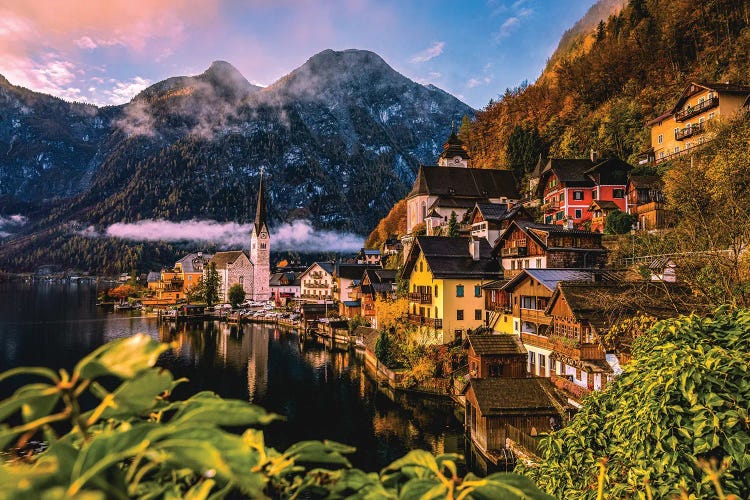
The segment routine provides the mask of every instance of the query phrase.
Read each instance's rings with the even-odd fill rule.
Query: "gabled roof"
[[[246,253],[243,251],[227,251],[223,252],[216,252],[211,259],[210,262],[215,264],[217,269],[224,269],[230,264],[234,264],[237,260],[243,256],[250,260]]]
[[[500,265],[492,255],[492,250],[488,242],[484,239],[479,240],[479,260],[474,260],[469,251],[470,239],[459,237],[454,238],[441,236],[418,236],[408,255],[403,272],[403,276],[408,277],[411,273],[420,253],[424,255],[431,272],[435,278],[454,278],[497,279],[502,272]]]
[[[636,188],[644,188],[655,189],[653,188],[661,189],[663,186],[663,181],[661,177],[657,175],[639,175],[637,176],[631,176],[629,182],[631,184]]]
[[[499,223],[515,217],[515,216],[524,217],[531,221],[531,217],[525,207],[521,204],[517,204],[509,208],[507,204],[485,203],[481,203],[477,202],[474,207],[471,218],[473,220],[477,213],[481,214],[483,220],[488,222]]]
[[[300,277],[306,274],[312,270],[316,265],[323,269],[327,273],[333,276],[335,265],[333,262],[325,261],[318,261],[320,262],[315,262],[308,267],[300,276]]]
[[[213,256],[210,254],[203,254],[198,252],[194,252],[189,254],[177,261],[175,265],[180,264],[184,273],[193,273],[202,272],[202,269],[196,268],[196,264],[198,260],[202,259],[203,263],[209,262]]]
[[[590,211],[598,209],[607,211],[608,210],[620,210],[619,206],[613,201],[609,200],[593,200],[588,209]]]
[[[440,208],[444,209],[451,208],[467,210],[474,207],[475,203],[477,202],[477,198],[473,198],[445,196],[441,196],[432,203],[429,208],[432,211]],[[481,202],[488,202],[487,198],[482,198]]]
[[[368,264],[359,264],[337,263],[334,274],[335,278],[340,278],[352,280],[358,280],[362,278],[365,270],[372,268],[378,268],[381,266],[377,266]]]
[[[540,245],[543,250],[559,249],[561,247],[549,247],[548,242],[549,236],[570,235],[598,239],[601,243],[601,234],[589,231],[576,229],[567,229],[561,225],[549,224],[540,224],[528,221],[518,220],[514,220],[508,227],[499,237],[495,244],[493,251],[493,255],[497,257],[500,253],[502,242],[511,235],[514,228],[518,228],[530,238]],[[568,250],[586,251],[591,252],[602,252],[606,251],[603,247],[599,248],[580,248],[572,247]]]
[[[511,199],[519,199],[519,195],[516,189],[516,181],[512,171],[508,170],[428,166],[421,165],[411,192],[407,195],[407,199],[418,195],[447,196],[459,198],[468,198],[481,199],[505,197]]]
[[[161,278],[161,273],[156,271],[152,271],[148,273],[147,278],[147,283],[159,282]]]
[[[517,274],[502,287],[502,290],[510,291],[514,289],[525,280],[530,278],[535,280],[550,292],[554,292],[557,287],[558,283],[569,281],[581,282],[583,281],[594,282],[597,278],[601,281],[616,282],[622,279],[622,275],[613,271],[604,271],[596,269],[524,269]]]
[[[540,181],[537,187],[537,192],[538,196],[542,197],[548,178],[553,174],[557,177],[558,181],[568,187],[574,186],[579,187],[590,187],[594,186],[594,182],[585,173],[595,165],[590,159],[564,159],[550,158],[540,175]]]
[[[477,354],[481,356],[490,355],[526,355],[527,351],[521,341],[516,335],[506,334],[473,334],[466,337],[465,345],[470,345]]]
[[[596,163],[596,164],[584,172],[588,176],[592,176],[593,174],[607,170],[613,170],[617,169],[622,170],[628,172],[632,170],[633,166],[626,162],[617,158],[608,158]]]
[[[270,286],[294,286],[296,276],[294,272],[280,272],[271,274],[269,282]]]
[[[670,114],[676,113],[683,105],[689,97],[703,91],[713,91],[721,94],[750,95],[750,87],[742,85],[727,83],[691,82],[685,89],[678,99]]]
[[[557,413],[556,406],[553,399],[554,389],[549,379],[536,377],[518,378],[491,377],[479,379],[472,378],[468,386],[473,390],[483,416],[513,414],[550,414]]]

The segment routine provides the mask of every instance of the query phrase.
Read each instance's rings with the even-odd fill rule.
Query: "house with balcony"
[[[570,221],[578,228],[590,218],[589,207],[594,200],[610,201],[616,204],[621,211],[627,211],[627,202],[625,196],[627,185],[627,178],[632,166],[616,158],[598,159],[593,150],[589,159],[549,159],[546,166],[542,169],[537,187],[537,196],[542,199],[542,208],[545,223],[564,225]]]
[[[493,254],[501,260],[505,278],[511,278],[523,269],[568,268],[600,268],[605,264],[606,251],[602,245],[602,234],[594,232],[568,228],[568,226],[541,224],[520,220],[516,220],[502,233],[493,250]]]
[[[712,138],[709,124],[714,120],[734,116],[741,110],[750,96],[750,86],[727,83],[690,82],[686,87],[672,108],[647,123],[651,133],[651,147],[641,154],[643,163],[660,163],[690,152],[690,150],[704,143]]]
[[[674,216],[666,207],[666,200],[663,192],[664,184],[662,178],[656,175],[631,176],[627,190],[628,206],[628,212],[637,218],[637,229],[649,231],[668,228],[673,222]]]
[[[377,328],[377,318],[376,301],[378,298],[383,299],[394,299],[396,294],[396,281],[398,271],[393,269],[369,268],[364,271],[357,294],[361,303],[361,314],[373,328]]]
[[[313,302],[324,303],[324,301],[330,302],[334,299],[335,281],[334,276],[335,264],[332,262],[315,262],[306,269],[300,276],[300,282],[301,298],[308,302]]]
[[[499,263],[492,255],[492,249],[485,239],[455,238],[440,236],[418,236],[408,254],[402,276],[408,282],[409,298],[408,321],[416,326],[425,341],[440,344],[449,343],[464,336],[468,332],[484,325],[482,284],[501,278],[501,269]]]
[[[482,286],[485,302],[484,308],[485,320],[485,326],[490,327],[495,334],[511,334],[514,332],[513,325],[513,315],[508,293],[504,289],[505,284],[510,280],[504,279],[498,279],[490,282]]]
[[[552,369],[550,357],[555,350],[556,344],[549,339],[553,328],[553,317],[546,313],[550,300],[560,282],[576,282],[615,281],[621,278],[618,274],[607,271],[575,269],[525,269],[502,287],[507,294],[513,316],[513,333],[519,336],[528,353],[528,372],[532,375],[549,377]]]
[[[286,272],[279,272],[271,274],[270,281],[271,298],[277,307],[283,307],[295,299],[299,299],[301,295],[301,283],[299,278],[301,274],[290,271]]]
[[[199,283],[202,278],[206,263],[214,256],[198,252],[189,254],[177,261],[171,269],[163,269],[158,273],[149,273],[147,278],[148,288],[154,292],[153,298],[145,301],[146,305],[161,305],[174,304],[187,298],[188,291]]]

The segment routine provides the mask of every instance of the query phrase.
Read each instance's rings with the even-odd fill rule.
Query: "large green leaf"
[[[10,397],[0,402],[0,421],[4,420],[25,406],[28,406],[24,413],[24,419],[27,421],[44,416],[52,409],[59,398],[60,394],[59,389],[54,385],[42,383],[24,385],[20,388]]]
[[[104,375],[112,375],[125,379],[131,378],[142,371],[154,366],[160,354],[168,348],[167,344],[159,343],[146,334],[139,333],[135,335],[108,343],[94,351],[83,359],[76,365],[74,373],[85,379],[92,379]]]
[[[267,413],[263,408],[238,400],[225,400],[213,393],[207,392],[201,392],[182,403],[174,406],[179,408],[169,423],[176,424],[208,424],[222,426],[265,425],[281,418],[274,414]]]
[[[136,416],[141,415],[155,407],[158,401],[157,397],[163,393],[170,391],[173,386],[174,380],[172,374],[166,370],[154,370],[145,371],[122,383],[113,393],[112,406],[108,407],[101,415],[103,419],[118,417]],[[84,416],[88,419],[93,410]]]
[[[350,467],[350,463],[341,453],[351,453],[355,451],[355,448],[330,441],[323,442],[317,441],[305,441],[294,444],[285,451],[284,456],[294,460],[297,463],[312,463],[318,465]]]
[[[474,488],[471,493],[471,498],[479,500],[514,500],[518,499],[539,500],[555,500],[553,497],[541,491],[529,478],[517,474],[503,473],[495,473],[484,478],[479,485]]]

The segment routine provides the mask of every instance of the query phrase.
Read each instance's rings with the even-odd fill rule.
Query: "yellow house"
[[[659,116],[647,123],[651,130],[651,147],[646,154],[646,161],[658,163],[682,154],[711,139],[711,133],[707,129],[712,120],[733,116],[745,105],[750,95],[750,87],[727,83],[704,83],[692,82],[686,88],[672,109]]]
[[[502,271],[498,261],[491,256],[492,250],[486,239],[458,238],[435,236],[418,236],[408,255],[402,276],[409,282],[409,302],[408,321],[418,326],[425,342],[442,344],[451,342],[464,336],[468,331],[485,325],[484,299],[482,285],[501,277]]]
[[[186,299],[188,290],[198,284],[202,276],[205,265],[212,256],[198,252],[189,254],[176,262],[172,269],[163,269],[156,280],[155,273],[149,273],[148,282],[148,288],[155,291],[155,298],[147,301],[153,305],[169,304],[178,302]]]

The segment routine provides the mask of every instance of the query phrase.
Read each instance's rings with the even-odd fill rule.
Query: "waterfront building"
[[[471,378],[502,377],[524,377],[527,373],[527,351],[521,342],[518,336],[509,334],[471,334],[466,336],[464,344],[468,354],[468,373]]]
[[[200,282],[206,264],[213,255],[195,252],[187,255],[177,261],[171,269],[163,269],[158,273],[150,272],[147,278],[147,288],[154,291],[154,297],[145,302],[155,305],[161,305],[174,304],[187,298],[188,291]]]
[[[650,128],[651,147],[641,154],[641,163],[660,163],[690,152],[694,148],[712,139],[712,133],[709,127],[713,121],[734,116],[747,105],[750,95],[750,86],[734,84],[728,82],[722,83],[690,82],[686,87],[672,108],[647,123]]]
[[[408,321],[417,326],[426,341],[441,344],[460,338],[469,330],[473,330],[484,325],[483,311],[484,301],[481,288],[485,283],[501,278],[501,269],[499,263],[492,255],[492,250],[486,239],[456,238],[437,236],[418,236],[407,257],[402,276],[408,281],[409,299]]]
[[[267,209],[265,189],[263,182],[263,171],[261,167],[255,217],[251,236],[251,240],[249,256],[252,263],[252,281],[251,292],[247,295],[252,301],[267,301],[271,299],[270,278],[270,259],[271,239],[267,224]]]
[[[354,289],[360,285],[364,271],[370,268],[380,269],[379,265],[356,264],[344,263],[337,263],[334,269],[333,277],[335,285],[333,293],[334,300],[338,301],[339,305],[339,313],[346,317],[353,317],[361,313],[361,304],[359,298],[353,296]]]
[[[242,285],[247,299],[254,300],[253,290],[254,282],[254,268],[253,263],[250,258],[244,251],[237,250],[231,251],[216,252],[210,260],[205,270],[207,272],[211,265],[215,265],[217,271],[219,276],[219,286],[218,293],[220,302],[228,302],[228,293],[230,288],[236,284]]]
[[[315,302],[327,300],[332,302],[334,295],[335,280],[334,277],[335,264],[332,262],[316,262],[311,265],[300,275],[301,298],[306,300]]]
[[[361,302],[361,314],[365,319],[373,328],[377,328],[377,316],[376,301],[378,298],[383,299],[395,299],[396,295],[396,280],[398,271],[393,269],[377,269],[368,269],[364,271],[360,284],[356,292],[357,296]]]
[[[277,307],[284,307],[292,300],[300,298],[301,294],[301,283],[299,277],[302,273],[295,273],[296,272],[278,272],[271,275],[270,282],[271,297]]]

